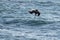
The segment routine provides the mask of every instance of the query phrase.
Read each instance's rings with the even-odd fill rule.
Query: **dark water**
[[[0,0],[0,40],[60,40],[60,0]],[[34,14],[32,15],[27,12],[32,9],[38,9],[41,13],[42,14],[38,17],[39,16],[34,16]]]

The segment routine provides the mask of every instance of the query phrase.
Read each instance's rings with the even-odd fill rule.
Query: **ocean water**
[[[0,0],[0,40],[60,40],[60,0]],[[28,11],[32,9],[38,9],[41,13],[41,15],[40,16],[36,16],[33,14],[34,15],[29,14],[29,12]]]

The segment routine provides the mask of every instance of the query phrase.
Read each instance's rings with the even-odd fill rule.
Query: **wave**
[[[37,5],[46,7],[55,6],[55,3],[50,1],[45,1],[47,2],[39,2],[33,3]]]
[[[24,20],[20,19],[15,19],[8,21],[4,21],[3,24],[14,24],[19,23],[24,25],[35,26],[44,25],[54,23],[54,22],[47,21],[41,20],[35,20],[31,19],[33,20],[22,19]]]

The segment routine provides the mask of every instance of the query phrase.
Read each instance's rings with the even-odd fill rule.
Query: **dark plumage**
[[[35,13],[36,16],[37,13],[39,17],[40,13],[37,9],[35,10],[29,11],[30,15],[31,14]]]

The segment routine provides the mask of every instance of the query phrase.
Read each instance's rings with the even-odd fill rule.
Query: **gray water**
[[[60,40],[60,0],[0,0],[0,40]],[[38,9],[41,13],[41,15],[40,16],[36,16],[33,14],[34,15],[29,14],[29,12],[28,11],[32,9]]]

